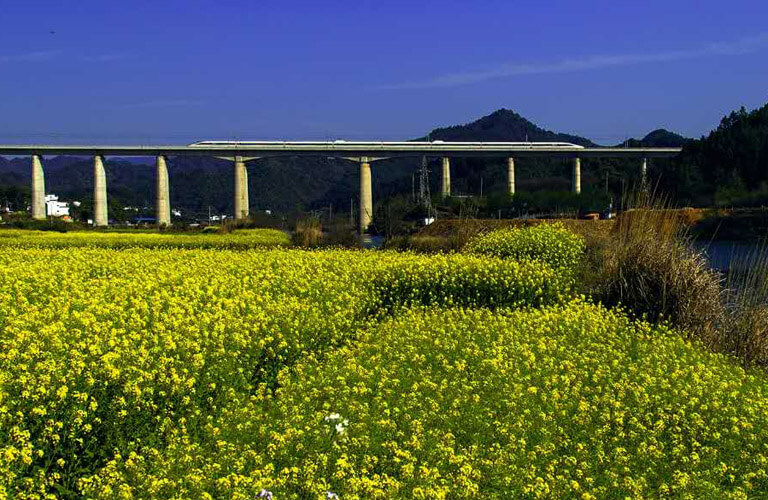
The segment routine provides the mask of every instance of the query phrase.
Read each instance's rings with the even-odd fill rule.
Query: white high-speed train
[[[530,149],[583,149],[583,146],[564,142],[470,142],[426,141],[347,141],[343,140],[327,141],[259,141],[205,140],[189,144],[190,147],[239,147],[254,148],[263,147],[267,149],[290,148],[310,149],[314,148],[374,149],[421,149],[425,148],[444,149],[505,149],[509,148]]]

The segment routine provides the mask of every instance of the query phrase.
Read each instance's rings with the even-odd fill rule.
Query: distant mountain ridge
[[[584,146],[597,146],[591,140],[575,135],[555,132],[541,128],[512,110],[502,108],[494,112],[470,123],[459,125],[437,128],[431,131],[428,136],[432,140],[455,141],[510,142],[526,141],[535,142],[567,142]]]
[[[616,146],[619,147],[682,147],[692,140],[676,133],[660,128],[649,133],[640,140],[632,138]]]

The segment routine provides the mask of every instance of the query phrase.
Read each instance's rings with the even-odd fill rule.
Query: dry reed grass
[[[753,252],[733,259],[726,281],[725,300],[726,315],[720,329],[722,333],[721,349],[741,359],[748,365],[768,366],[768,240],[763,239]]]
[[[584,280],[591,289],[592,295],[607,305],[622,305],[638,316],[654,321],[667,321],[679,327],[689,336],[702,341],[712,348],[718,348],[721,341],[718,329],[724,314],[721,279],[717,272],[710,270],[704,254],[693,249],[688,226],[679,211],[671,210],[667,200],[645,190],[626,197],[624,206],[633,207],[619,216],[610,234],[598,239],[590,238],[588,256],[591,265]]]
[[[318,217],[310,217],[296,221],[296,228],[292,236],[293,245],[308,248],[312,248],[320,246],[323,236],[322,229],[322,225]]]

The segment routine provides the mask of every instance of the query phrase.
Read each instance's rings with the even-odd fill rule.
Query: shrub
[[[584,238],[566,229],[559,223],[541,224],[529,227],[502,229],[480,235],[470,240],[464,250],[469,253],[519,260],[533,260],[544,262],[555,269],[575,272],[581,264],[585,248]]]

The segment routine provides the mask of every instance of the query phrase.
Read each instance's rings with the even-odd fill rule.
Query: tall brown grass
[[[422,253],[446,253],[458,251],[460,247],[456,239],[452,237],[434,236],[416,234],[412,235],[395,236],[388,239],[385,243],[384,248],[389,250],[412,251]]]
[[[740,358],[747,364],[768,366],[768,240],[764,239],[752,252],[734,258],[731,262],[726,283],[725,298],[726,315],[720,329],[723,333],[721,349]]]
[[[307,248],[312,248],[320,246],[323,237],[321,220],[317,217],[308,217],[297,221],[295,230],[292,236],[292,241],[295,246],[299,246]]]
[[[701,340],[710,347],[718,348],[720,343],[718,328],[724,313],[721,279],[718,273],[710,269],[704,255],[693,249],[688,227],[677,211],[672,210],[668,201],[645,189],[625,197],[624,207],[632,207],[620,215],[610,233],[596,239],[588,239],[588,259],[591,264],[585,272],[584,281],[590,289],[591,294],[609,306],[620,304],[636,315],[652,321],[667,321],[676,325],[689,336]]]
[[[587,264],[582,281],[591,295],[607,305],[621,305],[630,312],[653,321],[668,321],[690,338],[700,341],[712,350],[734,356],[747,366],[768,366],[768,239],[764,240],[755,250],[732,260],[727,277],[711,269],[703,252],[694,248],[689,212],[672,209],[669,201],[652,192],[642,191],[626,197],[625,206],[632,207],[619,216],[610,233],[595,233],[588,237]]]

